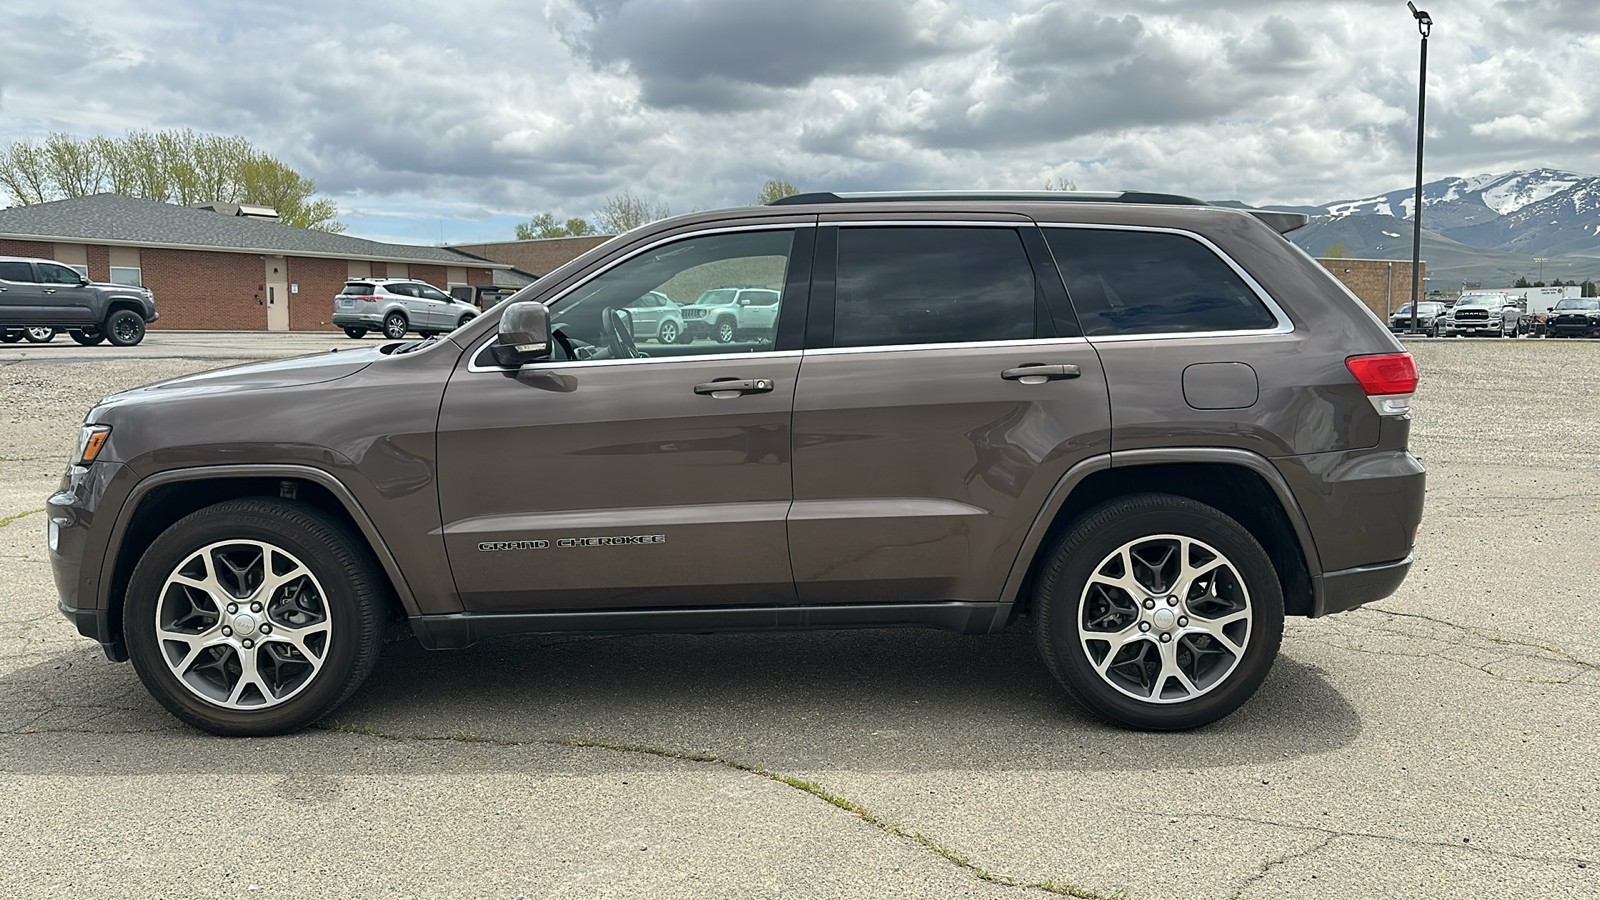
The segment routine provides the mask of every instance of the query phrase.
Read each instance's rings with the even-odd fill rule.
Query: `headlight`
[[[110,425],[89,425],[82,426],[73,465],[86,466],[94,462],[102,450],[111,431]]]

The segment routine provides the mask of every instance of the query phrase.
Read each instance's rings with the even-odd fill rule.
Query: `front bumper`
[[[135,479],[133,472],[119,463],[101,461],[87,467],[70,466],[56,493],[47,499],[47,552],[58,596],[58,609],[83,635],[100,642],[110,660],[121,661],[127,658],[118,623],[112,622],[106,610],[99,608],[101,591],[100,577],[107,539],[114,520]]]
[[[1600,323],[1578,325],[1570,324],[1552,324],[1547,326],[1548,333],[1564,336],[1585,336],[1600,334]]]
[[[1435,326],[1433,320],[1423,319],[1419,320],[1415,328],[1412,327],[1409,319],[1401,321],[1390,321],[1389,326],[1390,331],[1396,334],[1419,333],[1428,333],[1433,331]]]

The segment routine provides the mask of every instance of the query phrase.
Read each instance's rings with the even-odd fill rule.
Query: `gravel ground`
[[[1075,893],[1095,897],[1600,897],[1600,791],[1593,773],[1600,732],[1600,607],[1592,600],[1593,540],[1600,511],[1600,346],[1582,342],[1421,340],[1411,343],[1422,370],[1413,446],[1430,468],[1429,498],[1413,573],[1397,596],[1370,609],[1288,625],[1281,657],[1265,687],[1239,714],[1200,732],[1155,736],[1102,727],[1063,701],[1020,632],[977,639],[923,632],[519,639],[447,654],[390,644],[372,679],[326,728],[279,740],[218,740],[181,728],[145,694],[128,666],[110,664],[56,614],[37,510],[58,477],[84,412],[104,392],[227,363],[229,358],[185,359],[187,345],[244,359],[318,347],[255,336],[208,342],[155,335],[138,354],[0,353],[0,715],[0,896],[276,895],[994,897]]]

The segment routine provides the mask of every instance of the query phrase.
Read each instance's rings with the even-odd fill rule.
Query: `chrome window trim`
[[[1040,228],[1084,230],[1122,231],[1171,234],[1195,240],[1204,246],[1241,278],[1273,316],[1277,324],[1271,328],[1255,329],[1179,332],[1162,332],[1110,335],[1087,335],[1090,341],[1095,344],[1194,338],[1217,338],[1286,335],[1294,333],[1295,327],[1288,315],[1255,278],[1222,249],[1206,237],[1193,231],[1170,227],[1083,223],[1038,223]],[[1059,270],[1059,264],[1052,258],[1052,263]]]
[[[827,220],[828,214],[823,214],[825,220],[820,222],[820,226],[853,227],[1001,227],[1016,229],[1033,226],[1035,222],[1026,218],[1007,220],[937,220],[933,219],[919,220],[884,219],[862,220]]]
[[[1088,339],[1083,337],[1060,337],[962,342],[946,342],[915,344],[874,345],[857,347],[843,347],[806,349],[805,356],[849,355],[867,353],[891,353],[915,351],[934,351],[968,349],[1022,348],[1032,346],[1056,346],[1089,344]]]
[[[611,261],[542,303],[552,309],[567,296],[618,266],[663,245],[685,239],[718,234],[774,230],[787,230],[817,227],[816,214],[812,213],[809,221],[786,223],[763,223],[720,226],[676,233],[651,242]],[[518,369],[504,367],[480,365],[479,360],[495,337],[492,332],[486,340],[473,349],[468,364],[468,373],[498,372],[503,373],[520,371],[524,368],[588,367],[600,365],[619,365],[660,362],[679,359],[696,360],[714,359],[720,357],[757,358],[775,358],[798,354],[802,351],[765,351],[744,354],[734,353],[721,353],[632,359],[576,360],[533,363]]]
[[[514,368],[480,364],[479,359],[488,353],[488,346],[494,340],[492,336],[480,345],[469,360],[468,371],[474,373],[492,372],[509,373],[524,371],[542,371],[555,369],[586,368],[606,366],[621,366],[685,361],[741,360],[773,359],[799,357],[804,353],[800,350],[778,351],[758,351],[746,353],[713,353],[619,359],[541,361]]]

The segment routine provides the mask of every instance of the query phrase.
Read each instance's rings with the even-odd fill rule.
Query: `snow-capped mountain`
[[[1423,185],[1424,225],[1430,230],[1470,246],[1540,254],[1548,252],[1600,252],[1600,177],[1547,168],[1507,173],[1448,178]],[[1371,197],[1322,205],[1323,214],[1335,218],[1365,215],[1411,218],[1414,190],[1406,188]]]

